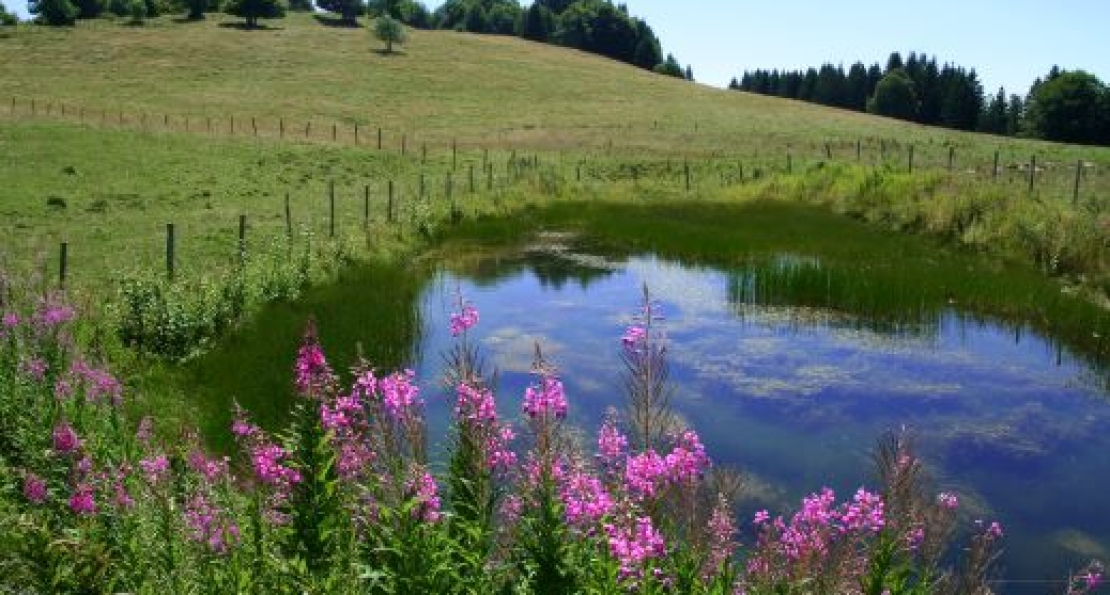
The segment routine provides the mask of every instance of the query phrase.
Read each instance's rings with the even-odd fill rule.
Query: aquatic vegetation
[[[570,436],[567,415],[574,402],[555,368],[536,347],[533,382],[520,398],[524,427],[517,431],[498,414],[493,376],[486,371],[471,335],[477,332],[478,309],[460,298],[455,316],[456,351],[447,355],[454,401],[448,469],[443,475],[428,458],[424,400],[411,371],[383,372],[360,360],[346,374],[333,369],[310,322],[291,369],[292,421],[281,433],[265,432],[240,408],[229,428],[239,448],[235,457],[206,454],[194,433],[167,441],[157,440],[151,417],[132,425],[121,412],[127,392],[107,369],[91,364],[68,332],[75,318],[59,295],[46,302],[5,302],[0,350],[0,544],[4,586],[43,592],[132,592],[403,593],[986,593],[1003,531],[997,522],[976,522],[961,571],[942,565],[961,516],[957,494],[930,492],[922,463],[904,433],[891,434],[880,443],[875,456],[881,482],[877,491],[862,487],[845,501],[827,487],[804,499],[798,510],[777,515],[761,510],[747,526],[757,538],[743,545],[731,498],[696,430],[677,423],[635,425],[646,406],[661,420],[667,405],[657,398],[665,352],[659,307],[645,289],[638,319],[613,346],[625,352],[629,426],[613,411],[596,436],[596,452],[589,453]],[[1102,583],[1103,567],[1095,562],[1067,578],[1067,594],[1091,593]]]

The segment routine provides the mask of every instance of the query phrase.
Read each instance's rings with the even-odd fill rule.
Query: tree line
[[[221,11],[245,18],[249,27],[257,26],[258,19],[283,17],[287,10],[310,12],[318,8],[338,15],[339,24],[355,26],[361,16],[387,16],[411,27],[422,29],[442,29],[489,34],[512,35],[539,42],[560,45],[594,53],[666,75],[694,80],[691,66],[683,67],[671,53],[664,56],[659,38],[645,20],[630,14],[626,4],[615,4],[610,0],[536,0],[526,7],[516,0],[449,0],[433,12],[417,0],[314,0],[266,0],[29,0],[29,10],[43,24],[59,26],[73,25],[77,19],[90,19],[112,14],[137,21],[166,14],[185,12],[190,19],[199,20],[208,12]],[[7,13],[0,7],[0,23]]]
[[[1004,88],[987,97],[975,70],[948,63],[939,66],[937,58],[912,52],[904,59],[899,52],[893,52],[884,67],[876,63],[869,66],[857,61],[846,70],[840,65],[825,64],[818,68],[790,71],[756,69],[730,82],[731,89],[788,98],[954,129],[1075,143],[1110,145],[1110,89],[1094,75],[1081,70],[1071,71],[1053,67],[1047,75],[1036,80],[1025,95],[1008,94]]]

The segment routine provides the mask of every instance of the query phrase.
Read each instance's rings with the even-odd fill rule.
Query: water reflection
[[[427,332],[421,343],[420,377],[435,379],[440,361],[434,355],[450,347],[446,318],[457,290],[482,309],[479,339],[501,373],[499,400],[506,411],[516,411],[529,373],[533,343],[542,342],[546,354],[563,372],[574,407],[571,421],[589,434],[595,431],[606,407],[623,405],[617,384],[619,334],[630,317],[644,282],[663,303],[678,414],[699,429],[717,462],[739,466],[749,480],[744,512],[767,506],[782,510],[826,484],[843,492],[872,482],[870,452],[875,439],[886,429],[910,426],[941,488],[958,491],[971,516],[997,518],[1009,528],[1003,561],[1008,579],[1057,579],[1110,544],[1110,520],[1100,499],[1110,486],[1109,437],[1102,430],[1110,420],[1110,409],[1090,367],[1041,337],[959,309],[959,304],[922,302],[902,279],[865,279],[866,272],[825,268],[817,260],[788,256],[725,270],[686,265],[650,257],[610,258],[583,255],[551,241],[510,257],[480,258],[439,275],[422,297]],[[447,418],[446,399],[432,402],[432,417]],[[433,380],[426,388],[429,395],[445,392]],[[1004,592],[1025,592],[1012,584]]]

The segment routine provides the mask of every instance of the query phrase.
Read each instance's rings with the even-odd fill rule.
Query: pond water
[[[957,492],[970,519],[998,519],[1006,529],[1003,578],[1015,581],[1055,581],[1094,556],[1106,559],[1110,525],[1104,502],[1110,486],[1110,405],[1094,371],[1045,339],[1001,323],[969,317],[952,307],[908,325],[871,321],[821,308],[751,303],[749,288],[760,281],[749,271],[696,267],[645,255],[615,261],[547,245],[511,258],[491,257],[471,262],[467,273],[438,272],[419,299],[424,330],[419,341],[417,372],[425,381],[431,419],[442,429],[449,412],[440,355],[452,346],[447,320],[459,292],[481,310],[481,321],[473,335],[499,373],[499,398],[502,411],[518,412],[537,343],[559,369],[571,400],[571,423],[593,437],[607,408],[625,405],[619,388],[620,338],[646,284],[663,309],[676,412],[700,432],[715,463],[739,468],[748,488],[739,512],[746,518],[762,507],[787,513],[803,496],[829,485],[845,496],[860,485],[875,485],[870,455],[875,442],[887,429],[909,428],[940,489]],[[1061,592],[1048,583],[1012,583],[1000,587],[1006,593]],[[779,269],[820,266],[786,254],[773,263]]]
[[[1106,367],[1110,319],[1103,310],[1074,297],[1036,271],[1005,266],[814,209],[768,203],[731,210],[698,205],[610,210],[586,204],[569,206],[561,219],[533,212],[543,234],[518,233],[528,222],[500,219],[458,229],[458,238],[403,266],[373,265],[345,272],[337,283],[312,289],[297,302],[270,305],[252,324],[227,337],[181,371],[181,392],[200,403],[200,424],[215,448],[225,448],[233,398],[267,428],[281,427],[290,400],[290,367],[307,319],[313,316],[332,364],[345,369],[359,352],[383,371],[409,366],[417,370],[428,408],[432,448],[443,452],[452,394],[443,384],[443,355],[452,345],[447,319],[460,292],[482,312],[473,336],[499,374],[498,397],[502,411],[517,419],[536,344],[560,371],[571,401],[570,422],[591,444],[606,409],[625,405],[619,386],[620,337],[637,308],[645,283],[663,308],[675,411],[701,434],[715,463],[738,468],[747,487],[738,512],[745,521],[759,508],[789,514],[804,496],[829,485],[845,497],[861,485],[876,486],[870,454],[880,436],[903,426],[912,433],[939,490],[956,491],[967,519],[999,520],[1005,528],[1001,593],[1062,593],[1061,579],[1092,558],[1110,559],[1110,518],[1105,505],[1110,483],[1110,411]],[[1053,338],[1032,329],[1052,329]],[[740,537],[752,544],[750,528]]]

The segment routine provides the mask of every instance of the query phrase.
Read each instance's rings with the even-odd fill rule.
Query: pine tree
[[[684,78],[688,81],[694,81],[695,79],[691,64],[686,66]]]
[[[78,14],[78,10],[74,4],[68,0],[29,0],[28,5],[28,9],[31,14],[36,15],[41,22],[51,26],[69,26],[73,25]]]
[[[894,70],[902,69],[904,65],[902,57],[898,51],[891,53],[888,59],[885,72],[888,73]]]
[[[658,65],[654,68],[655,72],[662,74],[679,78],[684,78],[684,73],[681,66],[672,54],[668,54],[666,60]]]
[[[555,25],[555,16],[549,8],[537,2],[532,5],[524,13],[520,34],[523,38],[535,41],[546,42],[550,39],[554,31]]]

